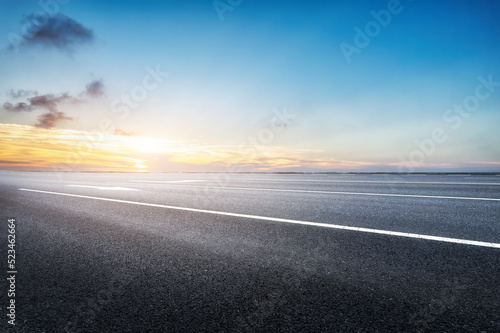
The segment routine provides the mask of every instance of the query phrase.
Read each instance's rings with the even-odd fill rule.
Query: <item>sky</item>
[[[475,172],[500,172],[500,1],[292,1],[212,0],[194,1],[126,1],[56,0],[24,1],[0,0],[0,169],[35,171],[193,172]]]

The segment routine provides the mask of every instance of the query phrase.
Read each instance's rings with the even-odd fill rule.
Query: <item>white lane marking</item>
[[[169,185],[175,187],[207,188],[238,190],[259,191],[282,192],[305,193],[331,194],[352,195],[377,196],[401,197],[420,198],[445,199],[471,200],[490,201],[500,201],[500,198],[491,198],[469,197],[438,196],[419,195],[407,194],[366,193],[356,192],[330,191],[306,190],[295,190],[279,189],[263,188],[241,187],[217,186],[186,185]]]
[[[378,234],[410,238],[421,239],[445,242],[458,244],[462,244],[493,248],[500,248],[500,243],[496,243],[470,240],[444,237],[411,233],[398,232],[379,229],[364,228],[316,222],[279,218],[254,215],[234,213],[201,209],[192,208],[140,202],[107,198],[81,195],[57,192],[46,191],[20,188],[18,190],[25,191],[57,195],[74,197],[122,203],[168,209],[185,211],[235,217],[285,223],[321,227],[344,230]]]
[[[161,181],[137,180],[130,180],[130,182],[135,182],[146,183],[153,182],[158,183],[156,182],[163,183],[181,183],[198,182],[203,182],[208,180],[181,180],[165,181]]]
[[[112,187],[98,186],[80,185],[76,185],[68,184],[70,185],[65,185],[71,187],[92,188],[101,190],[105,190],[124,191],[140,191],[139,189],[135,189],[123,187]]]
[[[272,179],[234,179],[234,181],[239,182],[271,181],[288,182],[310,182],[333,183],[362,183],[385,184],[424,184],[447,185],[500,185],[500,183],[492,183],[470,182],[466,183],[462,182],[415,182],[393,181],[349,181],[339,180],[341,181],[333,180],[298,180]],[[186,182],[192,182],[192,180],[186,181],[172,181],[150,180],[130,180],[131,182],[154,183],[163,183]],[[217,182],[217,179],[210,180],[193,180],[196,181],[210,181]]]

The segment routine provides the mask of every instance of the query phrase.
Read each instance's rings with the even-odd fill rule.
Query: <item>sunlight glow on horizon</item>
[[[198,146],[177,141],[139,136],[128,136],[109,134],[97,135],[81,131],[62,129],[42,129],[31,126],[12,124],[0,124],[0,146],[1,150],[0,169],[13,170],[17,169],[39,171],[47,170],[72,171],[110,171],[133,172],[164,171],[181,171],[189,165],[205,166],[222,170],[244,171],[250,168],[260,171],[265,171],[307,167],[321,169],[354,169],[374,164],[362,162],[324,160],[306,157],[308,150],[292,150],[275,146],[248,147],[243,151],[234,146]],[[157,166],[151,171],[151,163],[159,157],[166,158],[176,169],[161,168]]]

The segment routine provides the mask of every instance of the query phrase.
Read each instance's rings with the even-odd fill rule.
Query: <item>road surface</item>
[[[240,174],[28,173],[0,172],[2,270],[7,277],[7,219],[16,219],[16,326],[7,323],[7,297],[1,297],[2,327],[13,332],[448,332],[500,332],[500,177],[495,175],[390,175]]]

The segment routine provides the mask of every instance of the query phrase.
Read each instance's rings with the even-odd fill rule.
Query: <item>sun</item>
[[[129,144],[131,148],[137,152],[141,153],[154,154],[159,154],[165,152],[166,148],[158,139],[145,137],[134,137],[130,139]]]
[[[147,171],[145,170],[149,167],[147,165],[140,163],[139,163],[134,166],[134,167],[140,170],[137,171]]]

